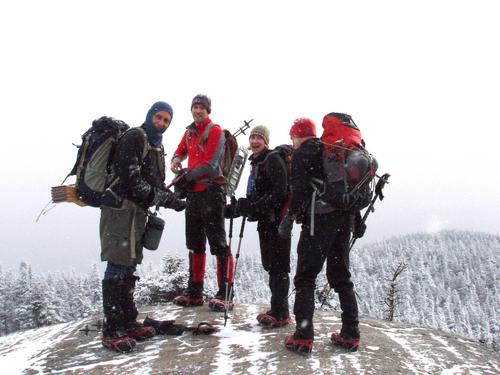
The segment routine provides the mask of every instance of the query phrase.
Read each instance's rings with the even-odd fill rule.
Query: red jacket
[[[176,157],[183,161],[187,156],[188,160],[189,178],[196,181],[191,190],[197,192],[203,191],[208,187],[207,182],[216,183],[212,180],[222,175],[221,171],[222,155],[223,157],[225,138],[223,132],[220,126],[212,123],[209,117],[198,126],[194,122],[188,126],[174,154],[174,158]],[[209,127],[208,134],[205,130]]]

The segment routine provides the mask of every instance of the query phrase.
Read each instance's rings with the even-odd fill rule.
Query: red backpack
[[[378,165],[375,158],[365,149],[360,130],[348,114],[331,112],[325,116],[322,124],[324,129],[321,139],[324,147],[323,158],[324,179],[320,181],[315,181],[320,199],[332,205],[336,208],[344,210],[360,210],[368,206],[372,198],[374,189],[374,179]]]

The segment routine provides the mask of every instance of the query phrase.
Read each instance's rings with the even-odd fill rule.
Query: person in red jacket
[[[222,187],[224,180],[221,169],[225,140],[223,132],[220,126],[212,122],[209,116],[211,109],[211,100],[205,95],[195,95],[192,101],[191,110],[194,122],[188,126],[175,152],[171,162],[171,171],[180,175],[175,187],[187,191],[187,204],[185,218],[186,247],[189,251],[189,277],[188,286],[181,295],[176,297],[173,302],[180,306],[199,306],[203,304],[203,288],[206,258],[206,240],[209,242],[211,254],[217,256],[217,278],[219,289],[216,295],[209,301],[209,308],[215,311],[223,311],[227,308],[231,309],[233,305],[228,296],[234,277],[234,259],[227,244],[224,220],[224,210],[226,202],[225,194]],[[187,158],[187,169],[182,169],[181,162]]]

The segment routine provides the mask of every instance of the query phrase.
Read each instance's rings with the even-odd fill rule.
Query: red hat
[[[316,127],[314,123],[311,119],[307,118],[299,118],[294,121],[294,123],[291,128],[289,133],[291,137],[301,138],[308,137],[316,137]]]

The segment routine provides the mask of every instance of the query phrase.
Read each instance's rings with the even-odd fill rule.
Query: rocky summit
[[[331,332],[339,330],[341,325],[339,313],[330,311],[315,311],[315,338],[313,352],[306,356],[283,349],[284,336],[293,332],[293,326],[276,329],[267,329],[259,326],[255,318],[266,306],[239,304],[230,313],[225,328],[223,314],[211,312],[206,305],[194,308],[182,308],[169,304],[142,309],[140,319],[148,315],[156,319],[174,319],[179,323],[192,326],[202,322],[209,322],[219,327],[219,331],[211,335],[197,335],[187,332],[180,336],[157,336],[151,340],[138,344],[132,353],[120,354],[103,348],[100,341],[99,322],[100,317],[96,316],[73,322],[21,332],[0,338],[0,367],[3,374],[36,374],[40,373],[91,374],[331,374],[500,374],[499,354],[483,344],[435,330],[370,319],[362,317],[360,326],[362,342],[359,352],[348,352],[331,344],[330,339]]]

